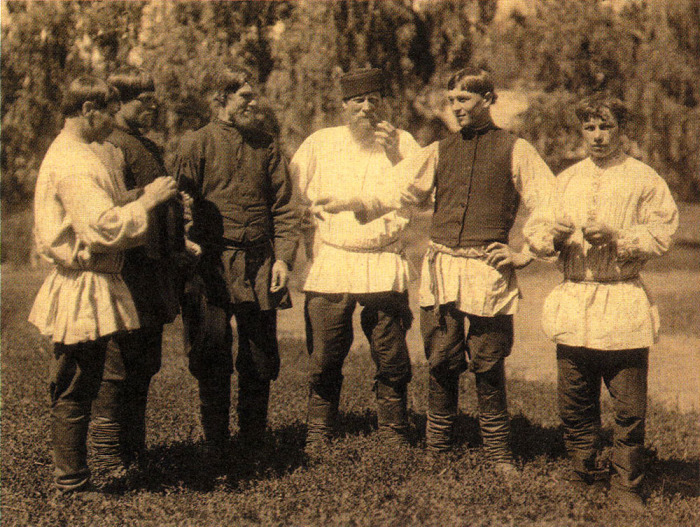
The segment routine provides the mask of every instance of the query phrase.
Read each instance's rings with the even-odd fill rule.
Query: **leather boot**
[[[500,360],[491,370],[481,373],[476,373],[476,387],[479,409],[479,422],[483,443],[487,458],[496,464],[501,463],[514,464],[514,458],[509,444],[510,432],[510,421],[507,409],[504,363]]]
[[[94,455],[94,466],[100,471],[117,474],[125,470],[125,466],[122,445],[120,438],[121,433],[120,418],[121,404],[123,404],[124,387],[122,381],[102,381],[97,397],[92,405],[91,444]]]
[[[85,487],[89,481],[90,473],[87,464],[87,440],[90,417],[90,404],[60,401],[52,407],[51,436],[54,466],[54,482],[59,491],[64,492],[76,491]]]
[[[376,386],[377,408],[378,432],[382,440],[395,445],[408,443],[408,432],[409,428],[407,410],[407,387],[404,385],[400,387],[394,387],[378,382]]]
[[[309,395],[307,421],[307,433],[305,451],[309,454],[314,454],[330,441],[338,412],[341,387],[342,383],[342,379],[335,383],[323,386],[311,387]]]
[[[451,374],[437,377],[431,372],[429,377],[428,406],[426,429],[426,448],[432,452],[442,452],[449,451],[453,446],[454,424],[457,416],[458,400],[459,375]]]
[[[147,378],[135,379],[131,382],[127,384],[127,392],[125,395],[125,403],[122,409],[122,417],[121,421],[123,450],[124,461],[127,466],[132,463],[138,463],[143,460],[146,449],[146,416],[148,392],[151,378]]]
[[[230,400],[231,396],[230,376],[227,376],[199,379],[199,388],[201,420],[207,450],[214,457],[213,462],[217,462],[217,458],[222,461],[228,458],[228,447],[230,438],[229,425]]]
[[[270,393],[270,382],[251,378],[247,378],[239,375],[239,385],[237,409],[241,439],[245,443],[253,446],[258,445],[264,440],[267,421],[269,397]]]

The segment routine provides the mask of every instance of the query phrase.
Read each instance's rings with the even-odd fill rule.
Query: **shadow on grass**
[[[697,461],[661,460],[653,458],[649,464],[646,481],[646,486],[649,491],[657,491],[665,497],[670,498],[679,495],[685,498],[696,498],[700,497],[700,466]]]
[[[123,494],[129,491],[139,490],[157,493],[179,488],[195,491],[211,491],[223,486],[236,489],[252,481],[278,478],[293,471],[304,464],[303,450],[306,426],[301,423],[294,424],[271,431],[265,439],[253,446],[244,446],[236,435],[232,438],[228,461],[212,457],[202,442],[176,442],[171,444],[158,446],[149,451],[146,469],[138,472],[125,483],[108,486],[104,492],[112,494]]]

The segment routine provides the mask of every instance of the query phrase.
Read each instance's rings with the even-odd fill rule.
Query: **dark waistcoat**
[[[466,131],[454,133],[439,143],[439,157],[435,178],[435,207],[430,232],[431,240],[450,247],[467,247],[484,245],[493,242],[507,243],[509,232],[513,225],[520,198],[512,179],[512,151],[517,137],[492,125],[476,132]]]

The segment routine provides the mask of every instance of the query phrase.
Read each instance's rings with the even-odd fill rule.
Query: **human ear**
[[[83,116],[88,116],[91,112],[95,110],[95,106],[94,102],[90,101],[85,101],[82,106],[82,112]]]

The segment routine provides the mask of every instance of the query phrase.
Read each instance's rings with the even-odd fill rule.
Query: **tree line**
[[[448,72],[470,63],[488,64],[499,86],[529,94],[529,106],[515,123],[515,131],[533,143],[556,172],[584,155],[571,105],[575,98],[601,88],[622,97],[633,110],[631,152],[653,166],[667,181],[679,200],[700,201],[700,3],[696,0],[617,0],[535,0],[528,2],[488,0],[205,1],[68,1],[2,0],[2,114],[1,189],[4,234],[2,257],[25,258],[28,234],[25,220],[18,223],[18,233],[6,219],[29,210],[40,160],[61,126],[59,105],[66,82],[82,73],[105,75],[128,63],[152,72],[163,107],[156,132],[168,158],[184,130],[206,123],[210,110],[204,87],[220,67],[243,66],[253,74],[272,117],[270,121],[290,154],[314,130],[340,122],[337,78],[340,72],[363,66],[379,66],[388,73],[391,119],[425,144],[442,136],[451,123],[443,91]]]

